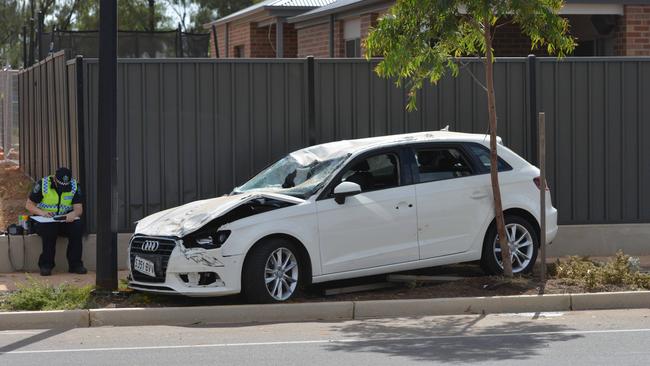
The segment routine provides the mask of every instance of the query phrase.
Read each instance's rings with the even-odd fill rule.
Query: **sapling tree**
[[[493,79],[494,45],[495,33],[502,27],[509,24],[518,25],[522,34],[530,39],[532,49],[544,48],[549,54],[557,54],[560,58],[575,48],[575,41],[569,34],[568,20],[557,15],[563,4],[563,0],[398,0],[370,33],[365,43],[366,57],[383,56],[375,70],[379,76],[395,79],[398,85],[407,85],[409,89],[408,109],[415,109],[417,92],[425,82],[436,83],[448,72],[457,77],[461,66],[461,56],[483,56],[490,139],[491,182],[494,202],[496,224],[504,273],[508,277],[512,276],[512,255],[506,235],[497,170],[497,144],[496,139],[497,123],[496,104]]]

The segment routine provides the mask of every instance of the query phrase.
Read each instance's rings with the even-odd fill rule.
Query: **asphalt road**
[[[414,319],[380,319],[326,323],[297,323],[285,324],[171,327],[167,326],[87,328],[64,330],[0,331],[0,365],[245,365],[406,365],[451,363],[464,364],[534,365],[644,365],[650,362],[650,309],[606,311],[427,317]]]

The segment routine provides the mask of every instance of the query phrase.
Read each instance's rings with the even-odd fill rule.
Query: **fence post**
[[[37,35],[37,42],[36,42],[38,50],[38,61],[42,60],[43,58],[43,50],[42,39],[44,23],[44,15],[42,11],[39,11],[38,14]]]
[[[546,278],[546,196],[546,178],[545,165],[546,153],[545,130],[545,113],[540,112],[538,125],[539,131],[539,153],[540,183],[540,247],[541,269],[541,279],[543,285]]]
[[[51,31],[50,38],[49,48],[48,55],[52,55],[54,52],[54,45],[56,28],[57,27],[53,26]]]
[[[29,19],[30,27],[30,36],[29,49],[28,64],[25,66],[28,67],[34,64],[35,56],[35,46],[34,25],[34,21],[33,17]]]
[[[538,161],[537,158],[537,123],[536,88],[536,57],[533,53],[527,56],[528,80],[528,89],[527,96],[529,107],[529,119],[530,123],[529,128],[529,134],[530,146],[528,150],[528,155],[530,162],[536,165]]]
[[[211,27],[212,33],[213,39],[214,37],[215,56],[217,58],[219,58],[219,53],[218,42],[216,26],[213,24]]]
[[[97,207],[95,212],[97,217],[97,258],[96,286],[101,291],[108,291],[117,289],[117,228],[118,224],[117,183],[117,37],[117,0],[100,0],[100,35],[99,61],[98,108],[97,174],[96,181]]]
[[[84,125],[85,121],[84,110],[84,83],[83,56],[77,55],[75,58],[75,79],[76,116],[77,120],[76,126],[70,126],[77,128],[77,147],[79,170],[78,176],[81,180],[82,183],[87,184],[92,180],[86,175],[85,160],[86,153],[85,148],[85,144]],[[87,221],[87,215],[83,215],[81,216],[83,230],[87,233],[88,228]],[[82,203],[83,207],[88,207],[85,193],[82,197]]]
[[[181,24],[182,23],[178,23],[176,38],[176,57],[178,57],[182,58],[183,56],[182,34]]]
[[[149,31],[153,33],[155,30],[155,1],[153,0],[149,0],[148,3],[149,9],[148,7],[149,13]]]
[[[26,25],[23,25],[22,29],[23,47],[22,51],[23,55],[23,68],[27,68],[28,66],[28,62],[27,43],[27,29]]]

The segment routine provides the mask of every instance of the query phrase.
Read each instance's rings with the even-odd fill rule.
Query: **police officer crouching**
[[[56,170],[56,174],[41,179],[34,186],[26,203],[26,208],[32,215],[48,217],[65,216],[60,222],[37,223],[36,231],[41,236],[43,249],[38,262],[41,276],[50,276],[55,265],[56,240],[59,235],[68,237],[67,257],[70,273],[83,274],[88,273],[82,262],[82,225],[79,219],[83,212],[80,187],[77,182],[72,176],[70,169],[62,167]]]

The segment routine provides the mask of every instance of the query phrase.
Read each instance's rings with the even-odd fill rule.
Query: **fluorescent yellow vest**
[[[50,180],[54,179],[53,176],[49,176],[42,179],[42,185],[41,187],[43,198],[41,202],[37,204],[37,207],[47,212],[52,212],[59,215],[66,214],[73,210],[72,201],[77,189],[77,183],[73,178],[70,183],[71,185],[71,192],[62,192],[61,198],[54,187],[51,187]]]

